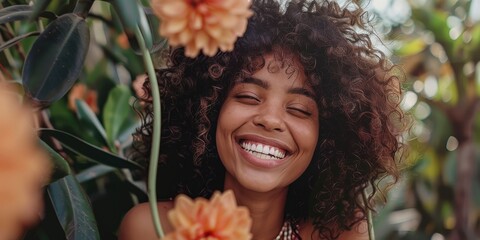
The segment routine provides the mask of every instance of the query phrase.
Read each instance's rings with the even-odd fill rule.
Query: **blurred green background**
[[[414,123],[406,139],[409,144],[408,157],[403,166],[404,172],[400,183],[390,191],[388,204],[375,216],[375,228],[377,237],[381,239],[480,239],[480,114],[480,30],[480,1],[450,0],[423,0],[419,1],[395,0],[377,0],[364,3],[376,18],[373,22],[386,47],[386,54],[391,55],[392,61],[402,67],[405,71],[404,94],[402,108],[414,117]]]
[[[0,80],[28,87],[31,94],[39,98],[41,126],[50,130],[41,130],[41,136],[57,165],[55,176],[45,193],[47,213],[41,224],[27,233],[25,239],[116,239],[116,231],[123,215],[136,203],[146,201],[145,184],[138,176],[140,168],[128,161],[132,141],[131,134],[140,121],[131,106],[135,105],[133,83],[145,70],[136,40],[128,24],[138,12],[136,23],[141,28],[157,67],[162,65],[161,51],[165,46],[165,41],[157,35],[158,23],[149,8],[149,1],[39,0],[35,1],[17,0],[1,0],[0,5]],[[370,12],[368,16],[378,35],[374,42],[404,70],[404,95],[401,107],[414,118],[411,129],[403,138],[408,142],[407,157],[402,164],[402,179],[388,193],[386,205],[380,204],[374,218],[376,239],[416,239],[420,240],[465,239],[480,239],[480,109],[480,0],[362,0],[358,1]],[[29,55],[41,33],[52,24],[75,30],[88,30],[90,37],[69,38],[73,44],[86,45],[84,65],[75,62],[83,53],[73,56],[61,52],[62,48],[51,44],[51,50],[64,58],[57,66],[79,67],[79,74],[69,82],[65,82],[68,76],[41,77],[45,70],[25,66],[28,58],[38,59],[42,56]],[[74,25],[58,18],[73,12],[83,16]],[[41,41],[47,45],[55,40],[47,38]],[[36,78],[22,79],[27,73]],[[34,89],[41,83],[42,91]]]

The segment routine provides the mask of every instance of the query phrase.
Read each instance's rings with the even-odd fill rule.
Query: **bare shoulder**
[[[119,228],[118,237],[119,240],[132,240],[141,239],[150,240],[148,239],[156,240],[158,239],[155,231],[150,209],[151,209],[148,203],[142,203],[135,206],[127,212],[123,219]],[[163,230],[166,234],[172,230],[172,227],[169,223],[167,216],[168,211],[173,208],[173,201],[166,201],[164,202],[158,202],[157,205]]]
[[[339,240],[367,240],[369,239],[368,232],[368,225],[366,221],[361,221],[352,228],[351,230],[342,232],[338,238],[336,239]],[[311,221],[305,221],[300,224],[299,229],[300,235],[302,239],[309,240],[319,240],[321,239],[317,232],[313,231],[315,230],[314,226]]]

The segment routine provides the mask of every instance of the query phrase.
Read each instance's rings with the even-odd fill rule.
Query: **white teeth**
[[[259,158],[264,159],[272,159],[276,160],[281,159],[285,157],[285,153],[283,150],[279,150],[279,149],[272,146],[265,145],[257,143],[256,144],[252,143],[242,142],[241,146],[250,153]]]
[[[264,146],[263,149],[262,153],[265,154],[269,154],[269,149],[271,149],[267,146]]]

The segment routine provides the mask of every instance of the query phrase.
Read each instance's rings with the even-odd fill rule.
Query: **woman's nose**
[[[284,120],[284,116],[282,112],[282,107],[270,104],[260,108],[253,120],[253,123],[257,126],[261,127],[269,131],[279,131],[281,132],[285,130],[286,126]]]

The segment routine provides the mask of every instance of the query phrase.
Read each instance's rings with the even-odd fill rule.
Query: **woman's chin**
[[[276,190],[286,189],[288,187],[287,186],[278,182],[278,177],[269,176],[265,176],[265,173],[263,173],[263,176],[255,176],[249,175],[241,176],[243,175],[238,176],[237,174],[237,179],[240,186],[242,188],[249,191],[260,193],[267,193]]]

